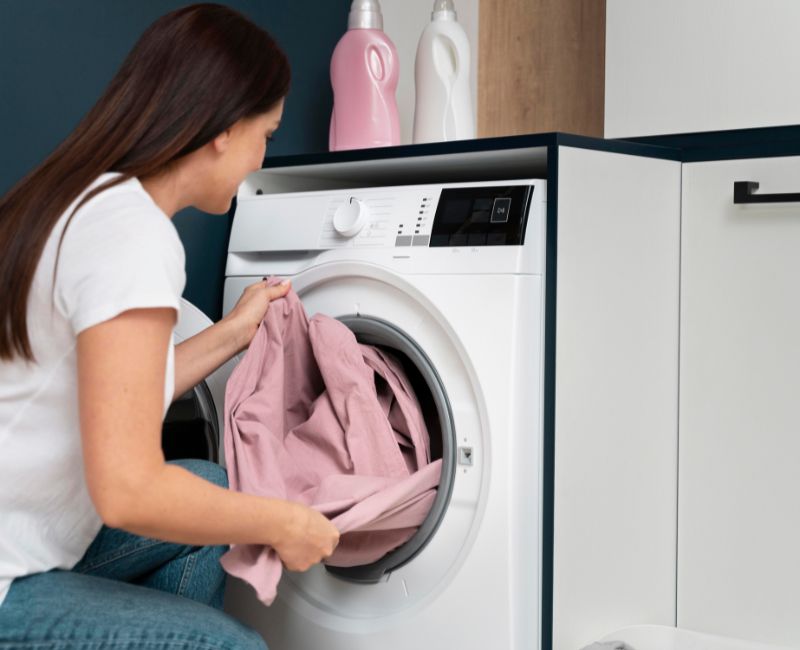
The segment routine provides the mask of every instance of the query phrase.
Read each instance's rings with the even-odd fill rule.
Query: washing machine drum
[[[431,460],[442,459],[442,469],[439,488],[429,513],[413,537],[403,545],[371,564],[349,567],[338,567],[326,566],[327,571],[342,579],[357,583],[368,584],[378,582],[388,574],[408,563],[422,551],[439,527],[444,516],[450,499],[455,468],[455,431],[451,406],[440,377],[424,350],[403,330],[382,319],[357,315],[349,315],[337,318],[351,329],[360,343],[384,348],[399,359],[421,407],[430,438]]]
[[[439,527],[450,500],[455,468],[455,435],[452,410],[441,380],[426,354],[404,331],[381,319],[351,315],[338,318],[352,330],[361,343],[385,348],[399,358],[422,408],[431,441],[431,460],[442,459],[442,472],[437,495],[427,517],[414,536],[402,546],[372,564],[349,567],[325,567],[329,572],[344,580],[365,584],[378,582],[387,574],[408,563],[422,551]],[[175,400],[166,415],[162,431],[162,446],[167,460],[196,458],[218,462],[221,437],[221,415],[225,384],[238,358],[225,364],[207,379]],[[175,344],[197,334],[213,323],[191,303],[183,301],[180,320],[175,329]]]

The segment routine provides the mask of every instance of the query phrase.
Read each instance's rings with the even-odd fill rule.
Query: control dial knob
[[[363,202],[351,197],[349,202],[337,208],[333,220],[333,224],[335,231],[344,237],[353,237],[358,234],[369,221],[369,208]]]

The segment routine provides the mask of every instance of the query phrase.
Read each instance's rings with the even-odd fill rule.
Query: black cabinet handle
[[[734,204],[770,203],[785,202],[800,202],[800,193],[784,193],[762,194],[754,194],[759,187],[759,183],[751,181],[738,181],[734,183]]]

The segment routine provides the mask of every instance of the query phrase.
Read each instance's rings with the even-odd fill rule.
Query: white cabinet
[[[619,628],[639,624],[674,625],[675,613],[679,264],[681,162],[561,146],[558,155],[557,277],[556,282],[553,604],[553,650],[577,650]]]
[[[733,205],[734,181],[760,182],[759,194],[800,192],[800,157],[690,163],[683,166],[682,211],[677,622],[679,627],[790,646],[800,646],[800,288],[800,203]]]

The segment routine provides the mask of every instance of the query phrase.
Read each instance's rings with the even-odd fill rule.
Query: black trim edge
[[[558,200],[558,164],[559,156],[558,145],[553,145],[548,152],[548,199],[546,213],[545,292],[544,354],[542,491],[541,606],[541,650],[552,650],[553,629],[554,547],[554,484],[555,462],[555,411],[556,329],[557,248],[558,226],[557,206]]]
[[[800,126],[787,125],[766,127],[700,132],[696,132],[622,138],[617,140],[629,143],[639,143],[644,145],[669,147],[679,150],[682,154],[681,162],[698,162],[747,158],[762,158],[800,155]]]
[[[619,140],[608,140],[594,137],[573,135],[559,132],[547,133],[453,141],[447,142],[331,152],[324,152],[274,157],[266,157],[263,163],[263,168],[280,168],[406,158],[531,148],[559,145],[633,155],[674,160],[680,160],[680,151],[673,148]]]

